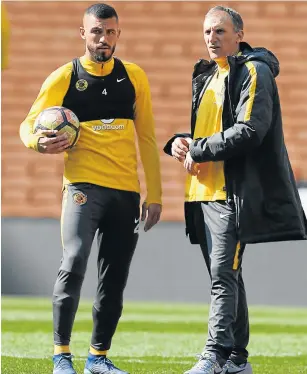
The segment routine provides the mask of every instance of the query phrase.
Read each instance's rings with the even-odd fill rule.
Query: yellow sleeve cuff
[[[28,143],[28,148],[35,150],[35,151],[39,152],[38,149],[38,141],[40,137],[41,139],[42,135],[31,134],[30,136],[29,134]]]
[[[147,206],[151,204],[158,204],[162,205],[162,199],[160,198],[146,198],[145,201],[147,205]]]

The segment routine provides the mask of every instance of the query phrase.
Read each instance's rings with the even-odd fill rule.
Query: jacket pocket
[[[192,244],[199,244],[199,240],[197,234],[197,229],[195,220],[197,205],[194,203],[190,202],[186,202],[184,203],[184,207],[185,223],[186,227],[185,232],[187,237],[188,236],[191,243]]]

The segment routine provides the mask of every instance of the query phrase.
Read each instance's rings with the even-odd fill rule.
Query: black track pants
[[[63,256],[57,279],[54,288],[53,301],[54,341],[55,345],[69,345],[71,333],[80,297],[80,293],[92,244],[96,232],[98,229],[98,279],[97,292],[92,311],[93,317],[93,331],[91,345],[98,350],[106,350],[110,348],[112,338],[116,329],[123,307],[123,294],[127,281],[130,266],[137,242],[140,210],[140,197],[138,193],[107,188],[87,183],[78,183],[67,186],[64,192],[61,226],[63,249]]]

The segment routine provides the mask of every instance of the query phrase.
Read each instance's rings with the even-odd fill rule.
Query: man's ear
[[[119,38],[121,34],[121,29],[119,27],[117,34],[118,39]]]
[[[80,34],[81,38],[85,40],[85,31],[84,27],[80,27]]]
[[[238,43],[241,42],[242,42],[244,35],[244,31],[242,30],[241,29],[238,33]]]

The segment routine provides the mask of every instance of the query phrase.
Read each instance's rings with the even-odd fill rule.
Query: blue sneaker
[[[250,363],[247,363],[249,362],[240,365],[236,365],[235,363],[230,360],[228,360],[224,366],[223,369],[222,374],[252,374],[252,368]]]
[[[222,369],[218,362],[215,354],[213,353],[204,352],[198,356],[199,361],[189,370],[184,373],[185,374],[222,374]]]
[[[115,367],[111,360],[110,360],[105,356],[91,355],[93,354],[89,353],[86,363],[84,371],[84,374],[130,374],[126,372],[119,369],[119,368]]]
[[[77,374],[73,367],[72,361],[72,357],[74,357],[70,354],[59,354],[53,356],[53,361],[54,365],[53,374]]]

